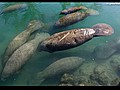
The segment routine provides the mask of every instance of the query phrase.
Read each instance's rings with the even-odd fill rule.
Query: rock
[[[95,86],[99,84],[95,82],[90,79],[90,75],[93,74],[93,71],[95,67],[97,64],[96,62],[92,61],[88,62],[87,62],[82,65],[81,66],[75,73],[74,71],[74,77],[77,77],[75,78],[76,80],[77,86],[80,86],[82,84],[83,85],[84,83],[84,86]]]
[[[70,86],[75,86],[74,76],[70,74],[65,73],[61,78],[60,85],[58,86],[67,86],[72,85]]]
[[[111,57],[110,62],[110,64],[114,70],[117,70],[119,68],[120,64],[120,56],[118,55],[113,55],[115,56]]]
[[[117,81],[118,78],[119,80],[119,78],[115,71],[113,71],[113,69],[108,65],[110,64],[103,63],[105,64],[101,64],[95,67],[93,75],[92,73],[90,77],[93,81],[99,82],[97,83],[104,86],[111,86],[113,83],[113,81],[115,86],[116,85],[119,83],[114,81]]]

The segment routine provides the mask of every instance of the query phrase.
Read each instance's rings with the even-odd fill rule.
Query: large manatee
[[[56,75],[63,74],[67,72],[71,72],[69,71],[77,69],[82,63],[83,65],[84,60],[85,61],[83,58],[77,57],[65,57],[67,58],[63,58],[59,60],[58,60],[55,62],[51,64],[41,72],[36,73],[38,74],[32,75],[34,76],[30,79],[32,80],[29,80],[29,85],[39,85],[46,79],[52,77]]]
[[[22,32],[16,36],[15,37],[9,44],[6,49],[4,53],[2,61],[3,65],[4,67],[4,65],[8,59],[12,54],[13,52],[27,41],[31,34],[37,30],[42,28],[44,25],[44,23],[38,20],[33,20],[31,21],[30,21],[26,29]]]
[[[88,41],[94,37],[99,36],[105,36],[113,34],[114,32],[113,28],[109,25],[108,24],[100,23],[95,25],[91,28],[87,28],[77,29],[69,30],[57,33],[54,34],[41,42],[38,47],[38,51],[42,51],[53,52],[58,51],[65,50],[76,47]]]
[[[3,68],[1,75],[1,79],[4,80],[5,79],[16,72],[21,69],[26,62],[30,59],[35,52],[37,48],[39,43],[46,38],[50,36],[49,35],[48,33],[41,33],[39,34],[37,33],[35,38],[33,40],[29,41],[28,42],[24,44],[15,51],[8,60]]]

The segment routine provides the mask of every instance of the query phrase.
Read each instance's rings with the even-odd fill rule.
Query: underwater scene
[[[0,2],[0,86],[119,86],[120,84],[120,8],[120,3],[116,2],[55,2]]]

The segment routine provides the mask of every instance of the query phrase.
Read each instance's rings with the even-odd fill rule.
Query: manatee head
[[[43,27],[44,25],[45,24],[41,21],[37,20],[34,20],[30,21],[30,22],[27,28],[37,30]]]

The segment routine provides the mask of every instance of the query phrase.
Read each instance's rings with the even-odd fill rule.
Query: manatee
[[[118,37],[102,45],[96,47],[93,52],[93,57],[96,59],[106,59],[113,55],[115,53],[120,50],[120,37]]]
[[[38,46],[39,42],[40,42],[46,38],[50,36],[49,35],[48,33],[41,33],[39,34],[37,33],[35,38],[32,40],[24,44],[17,49],[11,56],[6,63],[1,74],[1,80],[5,80],[7,78],[11,75],[12,75],[23,67],[23,66],[32,56],[35,52]]]
[[[33,20],[29,22],[29,24],[25,30],[16,36],[15,37],[8,45],[4,53],[2,61],[3,65],[4,67],[4,65],[8,59],[12,54],[13,52],[27,41],[31,34],[39,29],[41,29],[44,25],[44,23],[38,20]]]
[[[55,22],[54,27],[58,27],[57,28],[68,26],[78,22],[85,19],[87,17],[91,15],[97,15],[100,13],[97,11],[92,9],[88,9],[84,12],[77,12],[66,15],[62,17],[57,21]]]
[[[62,13],[59,14],[66,14],[64,15],[68,14],[81,10],[87,10],[87,7],[83,6],[78,6],[80,7],[73,7],[66,9],[60,12]]]
[[[28,85],[39,85],[46,79],[52,77],[56,75],[60,75],[66,73],[67,71],[67,73],[71,71],[72,69],[72,71],[76,69],[81,65],[82,65],[85,60],[83,58],[77,57],[65,57],[67,58],[63,58],[59,60],[58,60],[55,62],[51,64],[46,68],[42,71],[37,73],[38,74],[33,75],[31,79],[30,79],[28,83],[30,84]]]
[[[1,11],[0,14],[0,15],[3,14],[17,10],[24,9],[28,7],[28,5],[24,3],[25,4],[17,4],[9,6]]]
[[[86,42],[90,40],[94,37],[101,36],[105,36],[113,34],[114,32],[113,28],[109,25],[107,24],[105,24],[100,27],[98,28],[85,28],[77,29],[69,30],[57,33],[54,34],[49,37],[41,42],[38,47],[38,51],[46,51],[51,53],[57,51],[65,50],[76,47],[85,43]],[[101,25],[101,24],[102,23],[98,24],[96,25]]]

